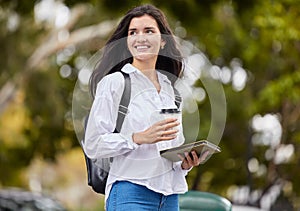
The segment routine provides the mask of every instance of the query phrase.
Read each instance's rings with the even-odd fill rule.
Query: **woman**
[[[164,15],[160,10],[151,5],[142,5],[128,11],[107,43],[104,50],[102,59],[97,68],[93,73],[90,82],[91,90],[94,98],[86,131],[85,144],[84,148],[87,155],[91,158],[113,158],[107,183],[105,196],[106,204],[106,210],[179,210],[178,195],[187,191],[186,174],[194,166],[199,165],[202,158],[198,158],[196,153],[192,152],[191,156],[187,154],[180,162],[173,163],[159,155],[159,150],[180,145],[184,142],[181,124],[175,117],[157,121],[156,115],[158,110],[165,108],[175,108],[172,78],[179,76],[182,66],[182,57],[176,46],[172,33]],[[124,88],[124,79],[120,71],[129,74],[131,81],[131,98],[127,114],[120,132],[114,133],[120,99]]]

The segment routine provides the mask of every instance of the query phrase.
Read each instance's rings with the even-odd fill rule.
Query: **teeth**
[[[147,49],[149,47],[147,46],[136,46],[136,49]]]

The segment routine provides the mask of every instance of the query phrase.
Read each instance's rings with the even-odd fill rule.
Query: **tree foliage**
[[[300,45],[300,26],[298,22],[300,14],[300,3],[296,0],[260,1],[246,1],[238,0],[230,1],[212,0],[163,1],[154,0],[150,1],[95,1],[65,0],[62,4],[66,5],[71,15],[68,23],[60,28],[55,26],[55,20],[38,22],[35,18],[35,6],[42,1],[0,1],[0,35],[1,55],[0,64],[2,68],[0,78],[0,163],[1,167],[0,186],[27,186],[26,181],[20,180],[20,170],[27,167],[35,157],[55,161],[57,155],[79,146],[73,130],[71,113],[73,89],[77,79],[79,70],[82,66],[82,61],[87,61],[103,44],[118,20],[126,10],[141,3],[151,3],[162,9],[166,13],[171,26],[177,36],[190,41],[205,54],[212,64],[220,70],[229,69],[231,74],[230,80],[223,84],[227,100],[227,123],[221,143],[222,153],[214,156],[203,166],[193,169],[188,178],[190,188],[214,192],[227,197],[239,186],[248,186],[250,191],[258,190],[262,193],[251,201],[243,202],[258,206],[263,195],[275,184],[282,184],[281,197],[287,199],[295,204],[300,190],[300,185],[297,179],[300,174],[298,149],[300,144],[300,61],[299,57]],[[277,114],[282,130],[280,142],[275,148],[268,145],[257,145],[254,141],[256,137],[261,137],[261,131],[256,131],[252,126],[255,117],[268,114]],[[245,86],[237,90],[234,86],[235,68],[243,68],[248,76]],[[277,163],[275,154],[292,145],[293,153],[285,162]],[[198,103],[201,117],[209,122],[209,100]],[[248,168],[252,162],[257,162],[259,171],[254,171]],[[204,122],[202,131],[209,127]],[[200,80],[196,85],[201,87]],[[65,69],[68,74],[63,75]]]

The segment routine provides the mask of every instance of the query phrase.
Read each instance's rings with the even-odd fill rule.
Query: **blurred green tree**
[[[147,1],[97,1],[65,0],[64,2],[56,1],[1,1],[0,12],[0,64],[2,68],[0,78],[0,163],[1,167],[0,180],[1,186],[28,186],[19,173],[22,168],[26,168],[34,157],[42,157],[47,160],[55,161],[57,154],[79,146],[73,130],[71,113],[72,93],[83,61],[87,61],[97,50],[101,48],[116,22],[130,7],[143,3],[152,3],[165,11],[171,26],[175,30],[175,35],[190,41],[205,54],[219,74],[228,73],[230,79],[222,81],[227,99],[227,123],[221,143],[222,152],[212,158],[203,166],[193,169],[188,177],[190,188],[214,192],[233,199],[233,193],[240,186],[248,186],[250,194],[258,191],[258,197],[248,197],[247,201],[236,200],[236,203],[246,203],[259,206],[262,196],[268,192],[272,186],[280,181],[282,190],[281,197],[299,205],[300,183],[297,179],[300,174],[298,149],[300,142],[300,61],[299,57],[300,45],[300,26],[298,22],[300,14],[300,4],[298,0],[256,1],[189,0],[185,1],[176,0],[171,3],[157,0]],[[273,147],[269,144],[263,144],[263,131],[259,131],[253,127],[255,117],[273,113],[278,117],[281,127],[280,143]],[[207,98],[198,104],[201,117],[201,136],[209,131],[210,117],[210,104]],[[53,12],[42,11],[36,6],[47,2],[57,3],[68,16],[62,19],[56,19]],[[277,156],[281,156],[284,152],[292,155],[279,163]],[[195,86],[203,86],[199,79]],[[271,144],[275,137],[268,137]]]

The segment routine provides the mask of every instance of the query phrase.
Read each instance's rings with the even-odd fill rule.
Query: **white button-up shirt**
[[[181,124],[180,131],[175,139],[168,141],[164,141],[153,144],[146,144],[138,145],[132,141],[132,134],[143,131],[147,129],[161,118],[159,114],[160,109],[165,108],[176,108],[174,100],[174,91],[168,78],[157,70],[158,80],[162,89],[158,92],[151,81],[139,70],[130,64],[126,64],[121,71],[129,74],[131,81],[131,95],[130,102],[128,106],[128,112],[126,116],[120,133],[113,133],[115,129],[119,103],[124,89],[124,76],[119,72],[107,75],[98,83],[95,98],[90,113],[85,136],[84,150],[89,158],[102,158],[113,157],[106,188],[106,200],[108,196],[113,183],[116,181],[124,180],[143,185],[152,190],[167,195],[178,193],[183,193],[187,191],[187,185],[185,177],[188,171],[181,169],[181,161],[174,163],[160,156],[159,151],[168,148],[178,146],[184,143],[184,138]]]

